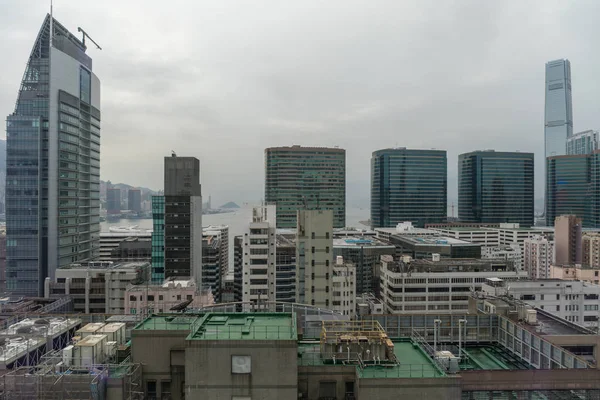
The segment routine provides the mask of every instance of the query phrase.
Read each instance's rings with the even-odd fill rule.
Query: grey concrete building
[[[133,212],[140,212],[142,211],[141,200],[141,190],[139,189],[129,189],[128,192],[128,202],[127,209]]]
[[[54,278],[57,268],[71,263],[93,259],[98,255],[99,235],[100,125],[100,80],[92,71],[92,59],[86,54],[87,46],[51,16],[47,15],[33,45],[21,83],[15,109],[7,118],[7,170],[6,183],[7,267],[7,290],[15,294],[36,296],[43,293],[44,278]]]

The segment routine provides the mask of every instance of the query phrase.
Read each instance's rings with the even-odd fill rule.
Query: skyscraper
[[[491,150],[467,153],[459,155],[458,172],[458,209],[459,219],[464,222],[491,223],[517,223],[527,227],[534,226],[534,153],[506,152],[496,152]]]
[[[152,238],[152,282],[160,282],[164,279],[173,278],[189,278],[194,279],[198,288],[203,289],[202,270],[202,243],[203,239],[202,220],[202,203],[200,177],[200,161],[194,157],[179,157],[174,154],[170,157],[164,157],[164,196],[153,196],[152,200],[154,232]]]
[[[557,156],[566,154],[566,140],[573,135],[573,119],[572,106],[571,83],[571,73],[570,62],[565,59],[551,61],[546,64],[545,105],[545,157]]]
[[[296,228],[296,212],[300,209],[310,209],[333,210],[333,228],[341,228],[345,227],[346,207],[345,182],[345,150],[337,148],[327,148],[293,146],[269,148],[265,149],[265,202],[276,204],[277,214],[277,228]]]
[[[403,148],[385,149],[373,152],[371,162],[371,224],[373,228],[384,227],[394,227],[399,223],[410,220],[415,226],[422,227],[428,223],[441,223],[446,221],[447,215],[447,161],[446,150],[414,150]]]
[[[93,259],[98,255],[99,245],[100,108],[100,81],[92,71],[92,60],[86,53],[86,45],[48,14],[33,45],[21,83],[14,112],[7,117],[7,176],[6,199],[7,249],[7,290],[17,294],[37,296],[43,294],[43,282],[46,277],[54,279],[56,268],[75,262]]]
[[[107,193],[106,209],[108,214],[119,214],[121,210],[121,192],[119,188],[111,188],[107,189]]]
[[[546,160],[546,226],[553,226],[556,218],[561,215],[571,214],[583,219],[583,226],[588,227],[592,227],[593,223],[589,217],[592,211],[594,199],[593,192],[590,185],[591,175],[591,164],[592,156],[584,154],[580,155],[568,155],[548,157]]]
[[[128,207],[127,205],[128,210],[132,211],[133,212],[141,212],[142,207],[141,206],[141,191],[138,189],[129,189],[128,192]]]
[[[599,142],[599,132],[592,130],[587,130],[575,134],[567,139],[566,144],[566,154],[571,155],[590,154],[599,149],[600,149]]]

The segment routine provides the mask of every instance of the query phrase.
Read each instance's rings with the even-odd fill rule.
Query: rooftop
[[[176,316],[172,315],[153,315],[147,318],[136,326],[133,330],[179,330],[190,331],[192,323],[202,317],[196,316]]]
[[[136,269],[145,268],[149,266],[149,262],[121,262],[115,263],[111,261],[96,261],[92,262],[84,262],[71,264],[58,268],[61,270],[75,269],[84,270],[96,270],[119,269]]]
[[[333,238],[333,247],[360,247],[364,246],[375,247],[387,247],[394,248],[395,246],[391,244],[384,242],[373,237],[355,236],[348,236],[344,237]]]
[[[297,340],[296,319],[294,313],[209,313],[194,323],[190,334],[187,340]]]
[[[396,234],[392,235],[393,238],[402,240],[413,244],[419,246],[429,246],[433,245],[440,246],[450,246],[454,245],[469,246],[473,246],[480,247],[480,244],[470,242],[454,238],[443,236],[427,236],[409,235],[405,235],[401,233]]]

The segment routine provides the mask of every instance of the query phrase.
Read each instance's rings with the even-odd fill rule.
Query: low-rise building
[[[384,307],[386,313],[394,314],[403,313],[435,313],[452,311],[463,312],[468,309],[468,301],[470,292],[479,290],[486,279],[492,277],[499,277],[509,280],[517,280],[527,277],[525,272],[515,268],[511,261],[503,260],[454,259],[413,260],[409,257],[404,257],[396,261],[392,256],[382,256],[382,261],[380,277],[381,285],[380,293]]]
[[[463,240],[442,236],[426,236],[414,235],[394,234],[389,237],[390,243],[396,247],[396,254],[409,256],[415,259],[431,258],[433,254],[438,254],[443,258],[481,258],[481,245],[476,243],[471,243]]]
[[[139,238],[142,240],[151,239],[152,233],[151,231],[142,230],[129,227],[124,227],[120,228],[117,228],[110,232],[100,232],[100,245],[98,261],[119,261],[114,259],[115,253],[119,247],[120,243],[129,238]]]
[[[168,312],[174,307],[190,301],[186,308],[200,308],[214,304],[214,298],[210,289],[198,289],[194,280],[170,280],[161,285],[131,285],[127,287],[125,294],[125,309],[127,314],[140,315],[146,316],[155,313]]]
[[[375,228],[376,236],[380,239],[384,241],[389,242],[389,238],[393,235],[400,234],[404,235],[425,236],[439,236],[439,233],[437,231],[425,228],[420,228],[413,226],[412,222],[406,221],[407,222],[398,223],[396,227],[390,228]]]
[[[120,263],[106,262],[83,262],[62,267],[56,270],[55,279],[51,280],[48,276],[45,280],[45,297],[50,298],[69,296],[73,301],[73,308],[75,312],[88,314],[99,313],[121,314],[126,313],[125,300],[125,291],[128,285],[148,281],[150,270],[150,262],[124,262]]]
[[[492,247],[482,247],[482,259],[504,259],[510,261],[517,267],[523,266],[523,257],[520,246],[518,244],[514,243],[510,245],[504,245]]]
[[[600,284],[600,268],[587,267],[582,265],[550,265],[550,273],[548,277],[553,279],[574,280],[579,280],[585,282],[592,283],[597,285]]]

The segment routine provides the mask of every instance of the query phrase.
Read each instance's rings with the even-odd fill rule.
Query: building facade
[[[591,155],[565,155],[546,158],[546,165],[546,222],[547,226],[553,226],[556,218],[561,215],[566,215],[570,214],[575,215],[583,220],[584,227],[593,227],[593,223],[589,217],[593,203],[593,193],[590,189]]]
[[[220,254],[219,259],[221,278],[221,281],[223,281],[229,270],[229,226],[225,225],[212,225],[203,227],[203,235],[210,235],[216,237],[218,236],[220,249],[219,250]]]
[[[296,228],[296,212],[300,209],[320,209],[333,211],[335,228],[341,228],[345,227],[346,211],[346,174],[345,170],[346,156],[345,150],[337,148],[327,148],[293,146],[268,148],[265,151],[265,203],[275,204],[277,208],[277,228]]]
[[[574,215],[560,215],[555,220],[555,231],[554,235],[555,239],[555,263],[558,265],[562,265],[581,264],[582,260],[582,220]]]
[[[151,279],[153,284],[159,284],[164,281],[165,273],[165,196],[152,196],[152,206],[153,228],[151,236],[151,260],[152,270]]]
[[[221,259],[222,249],[220,235],[215,235],[208,231],[204,231],[203,236],[202,251],[203,255],[202,262],[202,280],[204,288],[210,288],[216,302],[221,302],[222,286]]]
[[[296,273],[296,302],[324,308],[330,308],[332,304],[331,278],[333,274],[333,210],[298,210],[298,219],[296,251],[297,268]]]
[[[106,194],[107,198],[106,203],[106,209],[108,214],[119,214],[122,208],[121,205],[121,190],[118,188],[108,188]]]
[[[86,46],[54,18],[47,15],[34,43],[20,87],[14,112],[7,117],[6,167],[7,290],[15,294],[36,296],[43,294],[44,278],[54,278],[56,269],[67,264],[92,259],[97,256],[99,236],[100,121],[100,81],[92,71],[92,59],[85,54]]]
[[[141,189],[129,189],[128,192],[128,205],[127,207],[130,211],[138,213],[142,211],[141,193]]]
[[[447,220],[447,156],[445,150],[418,150],[402,148],[380,150],[373,152],[371,160],[371,226],[376,228],[381,227],[394,227],[399,223],[410,220],[417,228],[429,223],[441,223]]]
[[[534,225],[534,153],[506,152],[497,152],[491,151],[478,151],[459,155],[458,170],[458,212],[460,221],[483,223],[517,223],[528,227]]]
[[[276,300],[276,268],[275,264],[276,258],[276,205],[264,205],[253,209],[252,220],[249,224],[248,229],[244,234],[242,244],[242,272],[242,301],[247,302],[258,303]]]
[[[332,284],[332,298],[331,309],[351,318],[354,318],[356,314],[356,274],[354,265],[345,261],[342,256],[338,256],[333,267]]]
[[[536,236],[532,238],[525,239],[524,244],[524,268],[527,272],[530,279],[547,279],[551,277],[551,268],[554,258],[554,243],[546,237],[540,236]]]
[[[204,289],[197,288],[193,280],[174,280],[165,282],[161,285],[129,285],[125,291],[124,302],[125,314],[148,316],[157,313],[170,312],[171,309],[187,301],[192,301],[188,304],[187,308],[200,308],[214,304],[214,298],[210,288]]]
[[[164,157],[164,278],[191,278],[195,280],[198,287],[203,288],[202,275],[202,202],[200,178],[200,161],[194,157],[179,157],[173,153],[171,157]]]
[[[600,234],[596,233],[586,233],[582,238],[582,265],[585,266],[595,268],[600,268]]]
[[[572,90],[571,85],[571,68],[569,60],[562,59],[551,61],[546,63],[545,94],[545,125],[544,129],[545,149],[545,157],[558,156],[566,154],[566,142],[573,134]]]
[[[576,155],[591,154],[595,151],[600,149],[600,140],[598,131],[591,130],[587,130],[575,134],[567,139],[566,144],[566,155]]]

